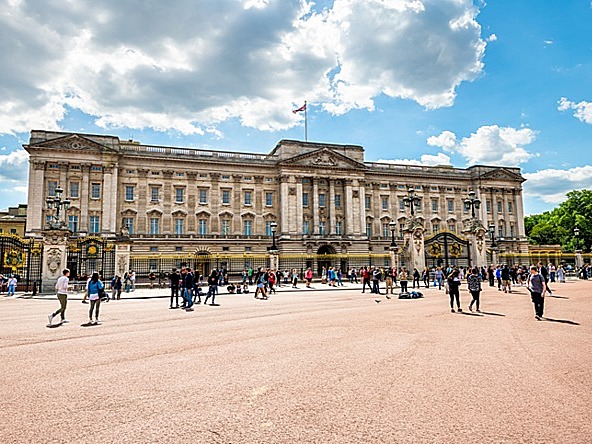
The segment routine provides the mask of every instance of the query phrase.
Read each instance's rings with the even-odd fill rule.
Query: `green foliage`
[[[526,234],[530,242],[536,244],[561,244],[565,250],[583,249],[589,252],[592,245],[592,190],[575,190],[567,193],[567,200],[563,202],[556,208],[549,212],[537,215],[533,215],[525,217],[525,224]],[[574,230],[577,226],[580,235],[574,237]]]

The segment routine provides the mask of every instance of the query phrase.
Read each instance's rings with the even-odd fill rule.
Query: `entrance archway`
[[[335,248],[330,245],[322,245],[317,251],[317,274],[321,276],[323,267],[327,270],[332,266],[335,259],[336,252]]]

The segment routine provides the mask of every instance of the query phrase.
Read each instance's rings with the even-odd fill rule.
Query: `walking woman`
[[[455,312],[454,307],[454,298],[456,301],[458,312],[463,312],[460,303],[460,286],[461,282],[459,276],[459,269],[454,269],[447,279],[448,286],[449,290],[450,301],[451,311],[453,313]]]
[[[309,289],[312,281],[313,275],[312,269],[309,267],[305,273],[306,287]],[[296,288],[294,282],[293,280],[293,288]],[[293,275],[294,277],[295,268],[293,271]]]
[[[471,272],[467,278],[468,288],[472,296],[472,300],[469,306],[469,309],[472,313],[473,309],[473,304],[477,305],[476,306],[476,311],[480,314],[480,294],[482,290],[481,284],[482,280],[478,273],[478,269],[476,267],[472,269],[471,268]]]
[[[99,318],[99,314],[100,304],[101,300],[99,294],[101,290],[104,290],[104,285],[99,278],[99,273],[94,271],[88,284],[87,287],[90,302],[89,317],[89,324],[94,324],[96,325],[100,323]],[[92,318],[93,310],[95,311],[95,321],[93,322]]]
[[[429,288],[429,271],[427,267],[425,267],[422,273],[422,277],[424,285],[426,289]]]
[[[217,288],[218,280],[218,274],[216,270],[212,270],[212,271],[208,278],[208,286],[209,286],[207,295],[204,301],[204,306],[208,301],[211,296],[212,298],[211,306],[215,304],[215,301],[214,303]]]
[[[291,276],[292,288],[297,288],[298,278],[298,273],[296,269],[294,268],[292,271]],[[307,279],[307,286],[310,286],[310,280]],[[311,270],[310,277],[311,280],[312,278],[312,271],[309,267],[309,270]]]

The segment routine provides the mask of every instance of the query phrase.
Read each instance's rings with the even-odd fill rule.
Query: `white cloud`
[[[496,34],[494,33],[490,35],[487,40],[488,42],[492,42],[497,41],[498,38]]]
[[[29,166],[28,161],[29,157],[27,152],[23,148],[5,155],[0,155],[0,181],[13,181],[26,182],[28,175],[28,170]]]
[[[464,157],[469,165],[484,164],[506,166],[516,166],[535,156],[524,149],[524,146],[531,144],[535,140],[536,132],[528,128],[515,129],[508,127],[500,127],[495,125],[481,127],[474,133],[458,141],[456,135],[449,131],[444,131],[438,136],[433,136],[427,139],[428,145],[441,147],[445,151],[451,153],[457,153]]]
[[[524,192],[526,196],[537,197],[548,203],[557,204],[565,200],[567,192],[574,190],[592,189],[592,166],[588,165],[581,167],[575,167],[567,170],[551,169],[541,170],[534,173],[524,173],[523,176],[527,179],[524,185]]]
[[[101,127],[153,128],[161,131],[176,130],[184,134],[203,134],[224,120],[237,119],[244,125],[264,130],[281,130],[297,125],[303,117],[290,113],[294,104],[305,100],[338,115],[357,108],[374,109],[374,98],[382,94],[416,101],[429,109],[453,104],[456,88],[461,82],[473,80],[482,72],[485,43],[480,36],[481,28],[476,19],[478,10],[470,0],[335,0],[332,7],[316,12],[307,0],[219,0],[210,3],[185,0],[165,3],[76,0],[67,2],[11,1],[0,6],[0,65],[9,68],[0,70],[0,133],[13,134],[34,128],[57,129],[69,106],[95,117]]]
[[[580,101],[582,102],[577,103],[570,101],[565,98],[561,98],[559,102],[558,110],[562,111],[571,110],[575,110],[574,115],[577,119],[583,122],[588,124],[592,124],[592,102]]]

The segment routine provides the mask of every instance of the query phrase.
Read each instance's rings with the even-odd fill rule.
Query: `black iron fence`
[[[0,272],[3,278],[0,287],[1,290],[6,290],[7,281],[13,274],[17,279],[17,284],[16,291],[34,292],[35,293],[40,289],[42,278],[42,257],[43,247],[41,243],[32,239],[23,239],[16,235],[0,235]]]

